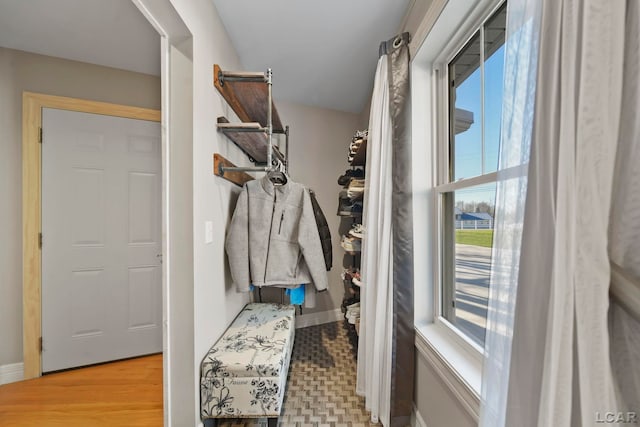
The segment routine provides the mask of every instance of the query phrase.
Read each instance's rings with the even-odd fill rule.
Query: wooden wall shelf
[[[214,153],[213,157],[214,165],[213,171],[216,176],[219,176],[239,186],[243,186],[247,182],[256,178],[248,174],[243,172],[231,171],[227,171],[223,173],[220,173],[220,165],[227,167],[236,167],[233,163],[217,153]]]
[[[231,124],[224,116],[217,119],[218,125],[218,129],[222,132],[248,156],[253,163],[260,164],[267,164],[268,138],[259,123],[253,123]],[[285,157],[280,151],[277,146],[273,146],[273,155],[285,163]]]
[[[224,80],[220,81],[220,76],[223,76],[225,72],[220,69],[219,65],[215,64],[213,73],[214,75],[214,85],[242,122],[257,122],[265,128],[267,125],[267,114],[268,90],[266,82],[245,82]],[[272,124],[274,133],[284,133],[284,129],[275,106],[272,102]]]
[[[236,124],[230,124],[228,120],[224,117],[217,118],[218,125],[218,129],[222,132],[248,156],[252,162],[262,164],[266,164],[267,160],[267,154],[268,142],[266,133],[263,132],[259,123],[244,123],[245,129]]]

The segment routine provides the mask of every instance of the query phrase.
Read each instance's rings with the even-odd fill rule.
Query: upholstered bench
[[[267,418],[270,427],[276,425],[281,410],[284,397],[289,364],[293,346],[295,327],[294,323],[295,311],[294,306],[264,303],[254,303],[246,305],[223,335],[209,351],[201,364],[201,417],[206,426],[214,426],[219,418]]]

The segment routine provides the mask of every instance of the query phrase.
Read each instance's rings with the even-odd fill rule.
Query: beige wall
[[[0,339],[0,365],[22,362],[22,295],[21,188],[21,138],[22,92],[27,91],[109,102],[127,105],[159,109],[161,104],[160,81],[159,77],[7,49],[0,47]]]
[[[278,110],[284,123],[290,125],[290,172],[292,179],[305,185],[315,191],[319,203],[330,227],[333,245],[333,269],[328,273],[329,291],[318,294],[317,305],[315,309],[303,309],[303,314],[333,310],[340,307],[345,291],[340,274],[342,272],[345,253],[340,244],[340,217],[336,215],[338,204],[338,194],[342,188],[337,183],[337,179],[348,167],[347,153],[351,139],[359,124],[359,115],[292,103],[277,102]],[[347,227],[345,219],[342,225]]]
[[[428,427],[473,427],[477,426],[477,422],[470,416],[458,398],[454,395],[449,387],[422,354],[416,349],[417,353],[416,360],[416,383],[415,381],[416,400],[415,404],[419,413]]]
[[[433,2],[433,0],[414,0],[407,12],[407,13],[399,31],[402,32],[409,32],[411,35],[413,37],[422,21],[427,13],[429,8]]]

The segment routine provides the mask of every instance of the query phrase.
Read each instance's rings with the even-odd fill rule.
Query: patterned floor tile
[[[364,399],[355,394],[356,380],[356,352],[355,347],[357,340],[352,326],[342,321],[322,325],[309,327],[296,330],[295,341],[290,367],[282,414],[279,419],[279,426],[284,427],[357,427],[380,426],[370,422],[370,416],[364,407]],[[266,419],[248,420],[237,420],[220,420],[218,426],[231,427],[267,427]]]

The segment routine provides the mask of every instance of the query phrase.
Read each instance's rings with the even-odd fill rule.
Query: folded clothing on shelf
[[[359,179],[353,178],[349,184],[347,191],[347,196],[352,199],[359,199],[363,198],[365,187],[365,179]]]
[[[368,130],[364,130],[362,131],[356,131],[353,137],[349,147],[348,158],[349,162],[352,162],[357,152],[364,140],[368,139]]]
[[[345,171],[345,173],[338,178],[338,184],[344,186],[346,186],[350,184],[350,183],[353,178],[364,178],[364,169],[349,169]]]
[[[341,306],[341,310],[346,313],[347,309],[347,307],[353,304],[360,302],[360,301],[359,297],[353,296],[355,297],[348,298],[343,300]]]
[[[346,307],[346,311],[345,316],[349,323],[355,325],[356,321],[356,320],[360,318],[360,303],[358,302],[353,304]]]
[[[368,137],[368,129],[364,129],[366,130],[357,130],[354,134],[353,138],[355,139]]]
[[[366,138],[356,138],[358,139],[353,139],[349,147],[349,155],[355,155],[363,142]]]
[[[362,201],[353,200],[347,196],[347,191],[340,192],[339,198],[337,215],[342,216],[356,216],[362,214]]]
[[[351,267],[344,269],[342,273],[341,274],[341,278],[346,281],[351,282],[354,278],[358,277],[356,278],[360,279],[360,272],[358,268],[354,267]]]
[[[346,236],[342,236],[341,243],[341,245],[345,251],[350,252],[360,252],[361,250],[361,239],[353,237]]]
[[[358,223],[354,223],[348,233],[350,235],[357,238],[362,238],[365,230],[363,225]]]

